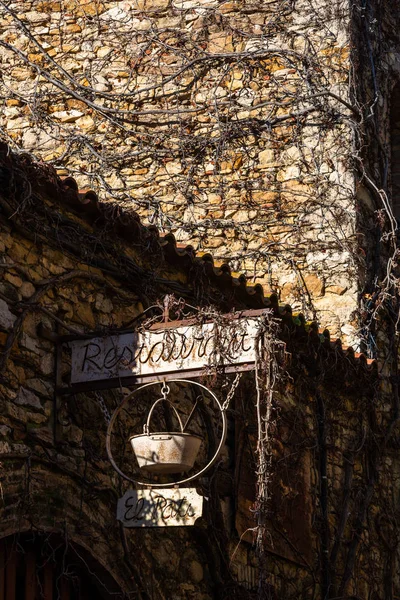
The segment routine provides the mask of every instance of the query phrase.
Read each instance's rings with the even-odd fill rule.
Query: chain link
[[[164,379],[163,384],[161,389],[161,393],[164,400],[166,400],[168,395],[169,395],[170,392],[170,388],[166,383]]]
[[[109,424],[111,419],[111,416],[105,402],[103,397],[102,396],[99,392],[95,392],[95,397],[100,409],[102,412],[104,416],[104,418],[107,424]]]
[[[238,387],[241,378],[243,373],[237,373],[235,378],[230,389],[224,402],[222,406],[222,410],[225,411],[228,409],[230,402],[233,397],[237,387]]]

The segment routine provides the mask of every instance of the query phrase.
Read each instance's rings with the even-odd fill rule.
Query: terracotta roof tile
[[[266,296],[263,286],[259,284],[253,285],[248,285],[246,276],[242,274],[238,276],[233,276],[229,264],[223,263],[216,267],[213,256],[209,253],[197,253],[191,245],[185,245],[176,241],[175,237],[171,232],[163,235],[153,226],[146,227],[142,224],[138,215],[132,211],[126,211],[121,208],[118,215],[117,230],[124,237],[131,238],[140,233],[144,237],[152,236],[157,240],[163,251],[164,257],[169,263],[182,268],[187,267],[196,260],[202,261],[211,284],[226,289],[230,287],[235,291],[235,295],[245,304],[253,308],[277,305],[277,297],[275,293]],[[97,195],[93,190],[79,190],[77,182],[71,176],[62,180],[62,185],[77,192],[77,200],[71,202],[71,198],[61,197],[62,201],[68,200],[68,205],[89,218],[104,217],[104,211],[108,204],[99,202]]]

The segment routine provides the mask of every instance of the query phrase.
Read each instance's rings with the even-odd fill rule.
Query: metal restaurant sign
[[[71,384],[77,384],[117,378],[121,379],[134,376],[140,379],[150,381],[164,376],[168,373],[188,373],[199,372],[211,364],[227,367],[227,371],[241,371],[253,367],[255,362],[255,340],[258,331],[259,321],[258,315],[230,319],[224,326],[218,326],[214,323],[197,324],[192,322],[171,322],[159,325],[152,329],[70,342],[72,353]],[[255,314],[263,311],[251,311]]]
[[[117,518],[127,528],[142,527],[185,526],[194,525],[196,520],[202,515],[203,497],[198,494],[194,488],[163,489],[149,489],[129,490],[119,499],[117,507]]]

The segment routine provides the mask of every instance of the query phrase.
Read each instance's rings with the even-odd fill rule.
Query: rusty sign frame
[[[67,334],[61,335],[42,326],[39,333],[44,338],[56,344],[56,385],[55,389],[58,396],[62,396],[82,392],[111,389],[121,387],[128,387],[149,382],[166,381],[176,378],[178,370],[165,371],[159,374],[134,375],[75,383],[66,386],[62,384],[62,346],[70,342],[95,339],[127,334],[134,334],[137,330],[133,329],[125,330],[112,330],[106,333],[102,332],[93,332],[89,334]],[[188,319],[155,323],[147,331],[156,332],[160,330],[176,329],[183,326],[193,326],[199,322],[194,316]],[[270,313],[272,309],[251,309],[223,315],[233,322],[243,318],[260,318]],[[224,365],[223,372],[228,374],[255,370],[255,360],[233,365]],[[184,371],[185,378],[198,378],[204,376],[207,372],[207,368],[203,367]],[[213,322],[208,319],[204,324]]]

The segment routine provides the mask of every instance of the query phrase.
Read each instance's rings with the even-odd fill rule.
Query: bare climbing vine
[[[230,268],[245,273],[249,281],[260,282],[315,321],[322,321],[335,334],[347,333],[349,341],[379,361],[383,386],[378,394],[352,386],[356,371],[352,360],[339,354],[330,365],[323,361],[324,339],[298,316],[279,330],[273,318],[266,318],[259,338],[256,382],[257,450],[256,544],[261,566],[259,597],[265,596],[268,577],[268,521],[274,432],[285,419],[275,412],[275,396],[282,384],[285,329],[297,324],[313,334],[301,350],[292,344],[301,391],[297,397],[315,399],[315,429],[290,414],[293,437],[290,453],[313,452],[313,522],[319,541],[317,568],[310,564],[302,547],[291,550],[309,576],[309,597],[316,598],[322,580],[322,598],[367,597],[358,581],[369,577],[369,597],[378,598],[382,578],[385,582],[385,600],[392,600],[399,589],[395,582],[397,538],[391,534],[398,520],[397,485],[387,464],[399,438],[398,351],[399,297],[397,226],[391,195],[391,167],[388,99],[398,70],[397,62],[385,67],[399,48],[387,10],[381,2],[267,2],[257,5],[253,2],[129,1],[115,3],[98,0],[22,3],[0,0],[0,40],[2,67],[1,98],[2,136],[19,157],[20,178],[8,189],[15,202],[2,201],[2,219],[23,236],[32,230],[34,242],[49,242],[90,265],[91,274],[75,270],[46,279],[33,277],[31,268],[4,261],[0,266],[35,286],[35,291],[23,300],[10,298],[9,289],[1,290],[1,298],[18,316],[2,350],[1,365],[4,374],[30,314],[39,312],[70,333],[78,332],[74,318],[54,309],[51,296],[62,286],[72,295],[76,281],[86,281],[86,298],[100,291],[129,303],[133,293],[148,310],[159,302],[161,293],[171,293],[206,307],[197,318],[214,320],[220,333],[233,325],[220,311],[221,296],[211,293],[204,271],[194,273],[190,290],[179,281],[167,281],[156,270],[162,251],[153,243],[151,267],[140,268],[117,241],[107,239],[107,229],[122,214],[137,210],[146,223],[229,264]],[[91,233],[40,202],[23,170],[31,163],[27,153],[43,160],[35,168],[39,181],[59,175],[72,175],[110,205],[104,233]],[[376,529],[385,551],[396,555],[385,564],[385,573],[367,577],[365,569],[378,573],[373,554],[369,549],[366,529],[374,530],[373,512],[379,507]],[[344,360],[348,368],[337,393],[363,397],[358,418],[345,402],[335,405],[338,382],[332,365],[339,370]],[[281,578],[287,585],[287,598],[296,598],[296,587],[282,567]],[[337,425],[337,412],[350,420],[352,431],[345,434]],[[391,492],[384,495],[379,478],[384,472]],[[177,303],[176,317],[186,316],[185,302]],[[3,383],[15,382],[15,374],[8,373]],[[127,287],[112,287],[110,276]],[[215,356],[220,356],[220,341],[216,335]],[[239,394],[243,381],[228,391]],[[156,308],[146,324],[158,319]],[[131,314],[122,325],[138,321]],[[343,486],[338,485],[336,469],[340,470]],[[103,268],[107,277],[92,273]],[[218,553],[225,545],[218,538]]]
[[[270,487],[273,450],[274,445],[273,434],[276,430],[277,408],[276,394],[283,379],[285,371],[284,359],[285,355],[285,345],[279,338],[279,325],[271,313],[264,317],[255,341],[256,353],[256,367],[255,374],[256,388],[257,440],[257,471],[256,475],[257,489],[255,511],[257,523],[256,532],[256,547],[259,560],[259,577],[258,596],[260,600],[268,598],[267,586],[268,582],[268,562],[266,550],[266,546],[269,542],[268,538],[272,534],[268,531],[267,516],[270,510],[271,491]]]

